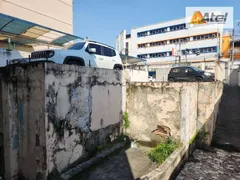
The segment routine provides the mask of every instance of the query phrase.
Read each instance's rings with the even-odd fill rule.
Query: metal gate
[[[237,69],[231,69],[230,72],[229,79],[230,77],[229,81],[229,85],[234,86],[238,86],[240,79],[239,77],[240,73],[240,69],[239,68]]]

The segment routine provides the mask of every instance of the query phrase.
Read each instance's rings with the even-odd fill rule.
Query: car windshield
[[[197,72],[201,72],[203,71],[197,68],[193,67],[191,67]]]
[[[86,42],[80,42],[78,43],[72,44],[63,48],[66,50],[80,50],[84,47],[85,43]]]

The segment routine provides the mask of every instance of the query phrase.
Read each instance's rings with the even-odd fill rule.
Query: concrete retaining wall
[[[148,142],[161,140],[160,136],[152,132],[158,128],[156,127],[161,125],[169,127],[171,136],[182,141],[185,144],[191,143],[192,138],[194,138],[198,132],[204,128],[205,130],[205,134],[209,134],[209,144],[215,127],[216,114],[218,111],[218,106],[222,94],[223,86],[221,82],[214,82],[210,83],[136,83],[128,85],[127,90],[127,107],[126,109],[129,114],[129,119],[131,122],[130,127],[128,131],[131,137],[139,141],[144,141]]]
[[[1,129],[4,139],[5,175],[5,179],[17,179],[19,175],[26,179],[44,179],[52,177],[67,170],[69,166],[85,159],[95,152],[98,146],[101,146],[114,140],[120,132],[122,100],[121,72],[111,70],[90,68],[67,65],[60,65],[48,63],[43,63],[39,64],[29,64],[16,67],[4,68],[1,71],[1,93],[2,99],[0,102],[1,106],[3,128]]]

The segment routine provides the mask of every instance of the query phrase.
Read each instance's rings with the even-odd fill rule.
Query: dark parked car
[[[205,81],[214,81],[214,74],[207,72],[201,70],[197,68],[189,66],[184,66],[186,67],[175,67],[171,68],[171,69],[168,75],[168,80],[169,82],[186,81],[192,81],[190,82],[196,81],[200,82]]]

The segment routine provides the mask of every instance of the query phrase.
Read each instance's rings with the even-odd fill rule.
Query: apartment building
[[[131,29],[129,34],[126,33],[126,30],[122,31],[118,36],[116,42],[116,48],[122,53],[123,53],[140,58],[146,59],[148,64],[151,68],[168,67],[175,63],[182,62],[189,62],[197,64],[201,66],[202,62],[206,64],[214,66],[214,62],[218,57],[219,54],[221,54],[221,40],[223,36],[223,29],[217,25],[209,24],[205,24],[197,26],[194,26],[185,22],[185,18],[173,20],[145,26]]]

